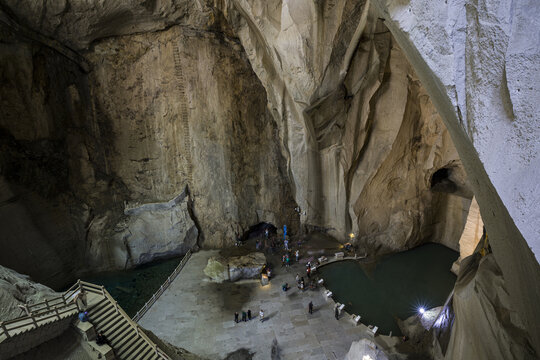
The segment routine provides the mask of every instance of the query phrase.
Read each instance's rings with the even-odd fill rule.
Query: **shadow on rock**
[[[275,337],[272,343],[271,354],[271,360],[280,360],[281,358],[281,356],[279,346],[276,338]]]
[[[228,354],[224,359],[225,360],[251,360],[253,357],[254,353],[252,353],[247,349],[242,348]]]

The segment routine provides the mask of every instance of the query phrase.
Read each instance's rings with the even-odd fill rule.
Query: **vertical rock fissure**
[[[192,143],[189,125],[189,117],[187,103],[187,99],[185,87],[185,78],[182,69],[182,63],[177,39],[173,44],[173,54],[175,74],[176,84],[176,89],[179,95],[180,117],[183,132],[182,132],[184,143],[185,169],[185,175],[188,186],[192,186],[192,164],[191,143]]]

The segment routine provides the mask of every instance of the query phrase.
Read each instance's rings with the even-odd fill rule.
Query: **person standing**
[[[284,241],[284,247],[287,252],[289,249],[289,241],[290,240],[286,239]]]
[[[260,309],[259,315],[260,317],[260,321],[263,322],[264,320],[264,313],[263,309]]]
[[[311,269],[309,266],[306,270],[307,277],[309,280],[310,277]]]
[[[308,307],[309,314],[313,314],[313,305],[312,301],[310,301]]]
[[[249,309],[248,308],[247,314],[248,320],[251,320],[252,318],[251,310]]]
[[[238,312],[235,312],[234,317],[235,324],[236,323],[240,322],[239,321],[239,316]]]
[[[337,306],[335,306],[335,316],[336,320],[339,320],[339,310]]]
[[[300,254],[298,248],[295,253],[296,258],[296,262],[299,262],[299,256]]]
[[[245,322],[247,321],[247,313],[244,311],[242,311],[242,321]]]

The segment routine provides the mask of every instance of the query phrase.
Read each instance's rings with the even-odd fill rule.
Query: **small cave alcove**
[[[244,242],[250,239],[262,236],[265,234],[265,230],[268,229],[270,235],[272,235],[276,234],[277,229],[273,224],[265,222],[263,222],[250,226],[248,230],[243,233],[240,237],[240,241]]]
[[[435,192],[451,193],[455,193],[458,189],[458,185],[451,180],[453,170],[451,168],[446,167],[438,169],[432,176],[431,179],[431,190]]]

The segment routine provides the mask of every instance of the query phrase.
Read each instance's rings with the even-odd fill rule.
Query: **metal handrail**
[[[142,317],[158,299],[164,292],[174,280],[183,268],[191,256],[192,252],[189,250],[182,259],[178,266],[175,268],[171,274],[160,287],[152,296],[141,308],[133,317],[132,320],[136,322],[142,318]]]
[[[78,291],[83,290],[101,295],[111,303],[113,304],[117,312],[128,321],[128,322],[135,330],[136,334],[142,338],[155,352],[161,359],[168,360],[172,359],[152,341],[140,328],[140,326],[129,317],[104,287],[83,281],[79,280],[73,286],[56,299],[62,298],[62,301],[64,309],[60,310],[59,307],[50,308],[48,300],[32,305],[36,306],[44,303],[48,310],[39,314],[30,313],[30,315],[23,316],[9,321],[0,322],[0,337],[4,334],[8,340],[11,336],[9,332],[29,325],[33,325],[35,329],[46,320],[54,318],[62,319],[60,315],[78,309],[77,304],[68,301]],[[52,315],[42,316],[50,311],[54,311]],[[8,325],[17,324],[17,325],[8,329]]]
[[[145,342],[152,348],[153,348],[157,355],[163,359],[167,360],[171,360],[169,356],[160,349],[157,346],[140,328],[138,324],[131,319],[118,304],[117,302],[109,293],[103,286],[99,286],[94,284],[79,280],[80,287],[86,291],[87,291],[103,295],[108,301],[114,305],[117,312],[118,313],[127,320],[130,325],[135,329],[137,335],[142,337]]]

